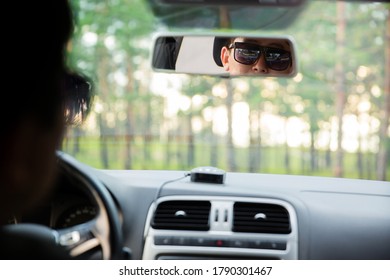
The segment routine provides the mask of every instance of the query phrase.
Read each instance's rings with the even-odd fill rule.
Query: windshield
[[[284,174],[313,175],[384,180],[390,180],[389,142],[390,48],[390,6],[384,3],[310,1],[294,22],[283,29],[249,31],[253,35],[273,34],[292,36],[295,41],[299,73],[293,78],[241,77],[231,79],[198,75],[170,74],[153,72],[150,61],[153,38],[156,31],[164,30],[143,0],[97,1],[73,0],[77,18],[77,26],[73,40],[69,47],[69,65],[88,76],[93,81],[94,99],[88,116],[82,124],[69,128],[61,149],[87,164],[101,169],[144,169],[187,170],[200,166],[214,166],[227,171]]]

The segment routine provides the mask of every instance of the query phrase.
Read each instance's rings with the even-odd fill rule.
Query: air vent
[[[234,204],[234,212],[233,231],[236,232],[268,233],[283,234],[289,234],[291,230],[288,210],[282,206],[274,204],[258,203],[248,203],[238,202]]]
[[[156,229],[190,230],[205,231],[209,230],[209,216],[211,205],[210,201],[187,201],[166,201],[159,204],[155,213],[154,218],[152,222],[152,227]]]

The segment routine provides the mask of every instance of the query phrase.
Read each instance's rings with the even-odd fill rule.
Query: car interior
[[[349,95],[344,104],[370,97],[370,101],[359,103],[370,107],[355,119],[362,122],[369,116],[368,129],[376,129],[365,143],[368,150],[364,168],[379,168],[379,155],[382,147],[389,152],[390,128],[383,104],[390,101],[390,42],[390,8],[385,1],[268,0],[262,1],[181,0],[113,1],[98,4],[99,1],[74,0],[79,19],[71,59],[91,79],[81,82],[73,81],[68,90],[78,89],[77,104],[70,100],[67,118],[80,121],[77,125],[71,125],[62,147],[57,152],[59,175],[53,193],[28,215],[10,218],[9,231],[27,242],[66,247],[73,259],[189,260],[390,260],[390,160],[385,158],[386,177],[378,178],[368,169],[364,178],[358,176],[355,155],[361,146],[348,153],[356,141],[347,142],[355,135],[348,131],[344,135],[344,168],[354,174],[349,177],[333,173],[320,173],[327,160],[320,147],[332,147],[332,161],[337,162],[337,132],[328,132],[333,144],[324,144],[327,125],[336,127],[337,78],[343,76]],[[263,130],[260,140],[248,132],[258,122],[248,123],[255,115],[250,110],[282,115],[294,122],[289,131],[300,146]],[[147,36],[134,33],[133,44],[129,47],[128,39],[116,39],[121,32],[129,38],[128,30],[140,30],[146,26],[132,21],[130,14],[124,15],[125,5],[139,5],[153,24]],[[266,167],[274,163],[280,170],[286,163],[286,155],[275,152],[256,165],[261,150],[254,143],[271,151],[272,144],[303,158],[302,162],[296,161],[297,171],[274,172]],[[355,31],[344,35],[355,44],[342,52],[344,67],[340,66],[336,2],[343,2],[346,7],[347,28]],[[319,99],[318,106],[308,113],[295,116],[293,111],[306,106],[306,90]],[[240,74],[229,73],[235,63],[242,67],[251,67],[262,60],[267,70]],[[311,143],[311,120],[317,120],[319,141]],[[316,155],[317,173],[308,174],[311,152]],[[278,123],[265,118],[262,125],[271,131]],[[322,111],[329,122],[315,119],[311,113]],[[382,32],[365,40],[374,25]],[[104,15],[113,22],[109,27],[100,26]],[[345,105],[344,114],[352,113],[355,105]],[[232,109],[217,119],[220,107]],[[80,93],[94,89],[92,100]],[[136,128],[142,125],[151,129],[143,134]],[[196,107],[196,96],[201,96],[203,107]],[[104,29],[107,33],[104,38],[93,35]],[[104,131],[98,120],[103,115],[106,124]],[[385,126],[384,139],[379,133],[381,125]],[[168,134],[171,127],[177,128],[178,134]],[[149,150],[142,150],[144,143],[152,143]],[[294,96],[275,99],[279,93]],[[303,124],[305,133],[295,134]],[[119,16],[124,16],[129,21],[120,23]],[[150,100],[150,109],[143,105],[145,100]],[[156,88],[156,93],[146,94],[152,87]],[[211,136],[219,134],[217,145]],[[199,161],[189,160],[191,152]],[[250,89],[257,93],[248,99]],[[353,19],[354,12],[364,19]],[[206,143],[196,147],[197,139]],[[325,43],[325,38],[333,38],[331,43]],[[245,153],[245,163],[238,160]],[[105,54],[104,58],[98,57],[99,51]],[[181,138],[190,141],[182,145]],[[119,165],[120,159],[129,164]],[[115,61],[109,65],[107,57]],[[93,107],[84,107],[90,101]],[[367,48],[368,40],[374,45]],[[303,33],[308,32],[305,43]],[[147,121],[148,114],[155,116]],[[355,138],[362,139],[363,132]]]

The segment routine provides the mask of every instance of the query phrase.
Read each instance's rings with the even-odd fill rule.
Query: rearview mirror
[[[295,45],[292,38],[288,36],[271,37],[235,36],[181,35],[157,36],[156,38],[153,51],[152,66],[155,71],[162,72],[208,75],[228,77],[254,75],[272,77],[292,77],[296,75],[297,71],[297,62],[295,50]]]

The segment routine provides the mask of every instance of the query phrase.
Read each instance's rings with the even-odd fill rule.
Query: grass
[[[226,146],[222,143],[212,146],[205,142],[194,144],[194,158],[189,159],[188,145],[182,142],[151,141],[146,145],[142,138],[134,138],[130,143],[130,150],[126,148],[126,141],[124,137],[110,137],[103,141],[98,137],[79,137],[79,149],[75,149],[76,138],[65,139],[62,149],[79,160],[96,168],[109,169],[126,169],[126,161],[129,169],[170,170],[189,170],[195,167],[212,165],[228,171],[250,172],[249,155],[260,162],[258,166],[253,172],[262,173],[306,175],[333,177],[333,168],[331,164],[327,164],[325,151],[316,151],[317,160],[315,168],[311,168],[310,161],[310,150],[302,148],[288,148],[289,168],[285,163],[286,147],[260,147],[262,149],[234,148],[234,160],[229,160]],[[344,177],[349,178],[375,179],[376,154],[368,153],[363,155],[363,172],[359,175],[357,163],[358,157],[356,153],[344,153]],[[387,167],[387,181],[390,181],[390,165]],[[103,150],[107,151],[106,156],[107,160],[103,161]],[[330,154],[331,163],[335,160],[335,154]],[[260,150],[261,156],[257,155]]]

